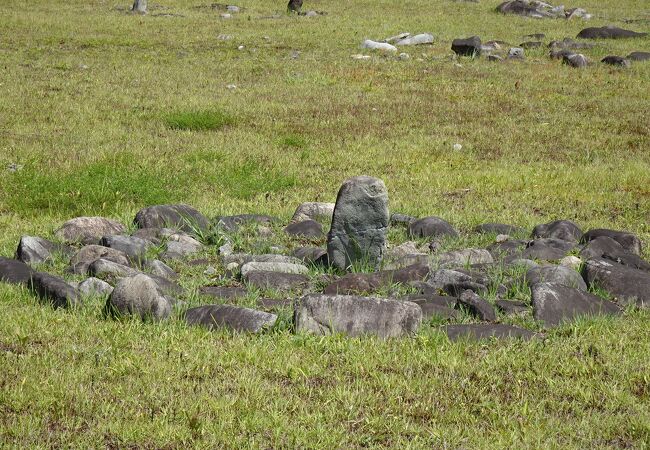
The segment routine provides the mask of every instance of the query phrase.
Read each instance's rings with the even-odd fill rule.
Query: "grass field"
[[[62,0],[26,2],[0,1],[0,255],[12,256],[21,234],[50,237],[61,222],[79,215],[101,215],[130,223],[139,208],[157,203],[188,202],[208,216],[253,212],[288,218],[303,201],[333,201],[344,178],[365,173],[385,180],[392,210],[416,216],[440,215],[465,232],[480,222],[506,222],[526,227],[556,219],[572,219],[586,229],[600,227],[629,230],[641,237],[650,258],[650,61],[622,70],[597,63],[603,56],[650,50],[650,38],[603,41],[584,53],[597,64],[578,71],[548,58],[546,48],[528,51],[526,60],[500,63],[451,57],[451,39],[473,35],[520,44],[526,34],[544,32],[547,41],[575,36],[583,27],[609,24],[650,32],[650,5],[644,0],[576,0],[565,7],[582,7],[595,16],[591,21],[537,20],[495,14],[496,0],[475,3],[415,0],[305,0],[305,8],[329,13],[311,18],[284,15],[285,1],[241,0],[242,11],[223,21],[208,2],[172,0],[150,3],[148,16],[128,15],[129,2]],[[386,341],[293,335],[286,325],[260,337],[186,328],[178,318],[159,325],[103,319],[99,300],[80,311],[53,310],[38,303],[24,288],[0,285],[0,443],[3,447],[80,448],[647,448],[650,444],[650,312],[629,310],[621,318],[584,320],[548,332],[545,339],[529,342],[451,343],[435,329],[424,329],[418,338]],[[404,31],[434,33],[434,46],[407,48],[410,60],[376,54],[369,60],[352,60],[364,38],[382,39]],[[202,282],[201,272],[188,269],[187,284]],[[396,242],[407,239],[396,230],[390,235]],[[14,172],[4,169],[12,163],[23,167]]]

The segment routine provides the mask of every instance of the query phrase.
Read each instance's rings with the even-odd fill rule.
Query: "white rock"
[[[402,33],[401,33],[395,36],[390,37],[384,40],[384,42],[391,43],[402,40],[409,37],[410,35],[410,33],[406,32]]]
[[[235,84],[229,84],[225,87],[230,90],[234,90],[238,88],[237,87]]]
[[[405,53],[399,53],[401,54],[397,57],[401,60],[408,60],[410,58],[409,54]]]
[[[369,55],[355,54],[350,56],[352,57],[350,58],[357,60],[368,60],[372,58]]]
[[[566,267],[571,268],[575,270],[578,270],[582,263],[581,259],[575,256],[571,255],[565,257],[560,260],[560,265]]]
[[[396,52],[397,48],[389,43],[372,41],[373,40],[365,40],[362,45],[362,48],[387,52]]]
[[[510,236],[506,234],[499,234],[498,236],[497,234],[495,241],[498,243],[500,243],[508,241],[510,238]]]
[[[408,45],[413,45],[432,44],[434,40],[433,35],[426,33],[422,33],[424,34],[420,34],[413,36],[407,37],[396,42],[395,41],[395,45],[399,46]]]
[[[453,146],[453,150],[458,151],[462,150],[462,148],[463,148],[461,144],[457,143],[456,142]]]
[[[233,5],[229,5],[225,8],[230,12],[235,12],[235,13],[240,11],[240,8],[237,6]]]
[[[220,14],[220,16],[222,19],[231,19],[232,17],[232,15],[228,13],[224,13]]]

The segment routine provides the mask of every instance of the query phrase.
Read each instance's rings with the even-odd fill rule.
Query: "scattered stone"
[[[359,54],[354,54],[350,56],[352,57],[350,58],[357,60],[367,60],[371,59],[371,56],[367,55]]]
[[[169,241],[167,244],[166,249],[160,257],[164,260],[169,260],[182,259],[188,256],[195,254],[199,252],[203,249],[203,245],[196,241],[195,243],[184,241]]]
[[[210,228],[210,224],[207,218],[194,208],[188,205],[180,204],[174,204],[170,205],[156,205],[139,210],[135,217],[134,222],[139,228],[168,228],[177,229],[189,233],[206,232]],[[104,233],[104,235],[113,234],[121,234],[119,233]]]
[[[481,39],[477,36],[473,36],[465,39],[454,39],[452,42],[452,49],[457,55],[462,56],[476,57],[480,56],[482,48],[481,45]]]
[[[604,26],[602,27],[592,27],[586,28],[579,32],[576,38],[589,39],[614,39],[627,38],[644,37],[648,35],[648,33],[641,33],[630,30],[623,29],[613,26]]]
[[[0,281],[3,282],[13,284],[27,284],[34,273],[31,267],[21,261],[0,256]]]
[[[170,315],[172,305],[169,299],[162,295],[156,282],[150,277],[144,274],[139,274],[120,279],[114,289],[107,302],[107,310],[114,315],[135,315],[145,319],[161,320],[166,318]]]
[[[410,223],[409,228],[409,236],[415,238],[438,237],[459,237],[458,232],[446,221],[438,217],[431,216],[429,217],[423,218]]]
[[[555,261],[560,260],[566,256],[575,246],[572,242],[554,238],[545,238],[541,239],[537,239],[529,242],[526,249],[521,254],[521,258],[527,259],[549,261]]]
[[[388,338],[414,335],[421,324],[422,316],[422,309],[414,303],[385,299],[340,295],[331,295],[312,294],[301,298],[295,308],[294,323],[297,332],[309,332],[321,335],[329,335],[335,333],[344,333],[350,336],[375,335],[381,338]]]
[[[323,229],[321,224],[313,220],[308,219],[308,220],[293,223],[287,226],[284,230],[288,235],[298,237],[313,239],[319,239],[324,236]]]
[[[150,273],[157,276],[171,280],[178,278],[178,274],[176,272],[163,262],[159,260],[149,260],[144,263],[144,269]]]
[[[151,242],[154,245],[159,245],[162,243],[161,234],[162,229],[158,228],[141,228],[134,231],[131,235],[138,238]]]
[[[250,271],[244,277],[244,281],[249,285],[259,289],[270,289],[280,291],[284,291],[301,290],[307,287],[309,283],[309,277],[303,274],[287,273],[267,271]]]
[[[496,314],[493,306],[485,300],[480,297],[474,292],[471,290],[465,290],[458,299],[456,305],[457,308],[464,308],[473,316],[480,320],[492,322],[496,321]]]
[[[518,266],[523,267],[527,269],[530,269],[535,267],[539,267],[539,264],[532,260],[520,258],[521,259],[515,259],[511,260],[508,264],[508,266],[512,267],[516,267]]]
[[[124,266],[130,266],[130,261],[127,255],[122,251],[98,245],[88,245],[83,247],[71,258],[70,263],[72,273],[79,274],[86,274],[90,265],[95,261],[101,258]]]
[[[588,242],[581,252],[580,255],[586,259],[597,258],[601,258],[619,263],[626,266],[650,272],[650,263],[644,260],[636,254],[627,251],[623,246],[613,239],[607,236],[600,236]]]
[[[573,222],[568,220],[559,220],[535,226],[532,232],[532,238],[549,238],[560,239],[565,241],[577,243],[583,234],[581,229]]]
[[[508,240],[503,242],[492,244],[486,248],[492,255],[494,260],[512,260],[521,258],[521,255],[529,242],[522,240]]]
[[[391,213],[390,216],[390,226],[399,226],[408,227],[410,223],[418,219],[411,216],[406,215],[397,213]]]
[[[300,259],[303,263],[307,264],[311,264],[324,266],[328,266],[328,260],[327,251],[324,249],[316,247],[302,247],[294,250],[293,256]]]
[[[203,326],[210,330],[214,330],[223,328],[241,332],[259,333],[265,330],[273,327],[277,319],[277,315],[261,311],[230,305],[206,305],[187,310],[185,317],[188,325],[199,326]]]
[[[561,259],[559,263],[562,266],[566,267],[575,271],[579,270],[580,267],[582,263],[581,259],[575,256],[570,255]]]
[[[251,262],[278,263],[295,264],[301,265],[302,261],[295,257],[283,255],[273,254],[252,255],[239,253],[224,256],[223,261],[225,265],[232,263],[236,263],[242,265]]]
[[[6,166],[7,171],[11,172],[9,173],[14,173],[19,171],[23,169],[24,167],[24,165],[15,163],[11,163]]]
[[[548,283],[538,283],[532,287],[532,294],[533,316],[536,320],[542,321],[547,326],[556,326],[565,321],[570,321],[579,316],[589,316],[605,314],[617,314],[621,311],[615,304],[590,293],[564,286]]]
[[[489,251],[484,249],[477,249],[469,248],[467,249],[446,252],[436,255],[432,260],[432,264],[447,268],[452,267],[460,267],[477,264],[490,264],[494,262],[493,258]]]
[[[626,56],[627,59],[633,61],[645,61],[650,60],[650,52],[636,51],[635,51],[630,53],[630,54]]]
[[[276,272],[292,274],[306,274],[310,270],[305,266],[301,264],[295,264],[280,262],[247,262],[241,266],[241,274],[243,278],[246,278],[249,273],[255,271]]]
[[[264,311],[271,312],[276,312],[280,310],[285,309],[293,308],[294,301],[290,299],[275,299],[263,298],[257,300],[257,307]]]
[[[553,50],[549,53],[549,57],[552,59],[557,59],[564,60],[565,57],[569,57],[576,54],[572,50],[564,49],[560,50]]]
[[[41,299],[51,303],[54,308],[66,308],[81,305],[81,300],[78,291],[64,280],[63,278],[43,272],[36,272],[32,274],[29,284],[29,289],[41,298]]]
[[[461,339],[480,340],[495,338],[503,339],[504,338],[518,338],[524,340],[529,340],[535,336],[535,333],[525,329],[503,324],[488,324],[483,323],[479,324],[446,325],[443,329],[451,341],[456,341]]]
[[[383,287],[395,284],[407,284],[413,281],[424,281],[429,273],[429,268],[425,265],[413,265],[397,270],[388,270],[372,273],[355,273],[347,274],[329,285],[325,288],[324,293],[329,294],[350,294],[370,292]]]
[[[397,261],[403,258],[413,255],[424,256],[428,256],[425,254],[420,252],[415,242],[411,241],[407,241],[395,247],[388,248],[385,253],[385,259],[391,261]]]
[[[100,240],[100,245],[120,251],[126,254],[131,261],[137,263],[141,263],[145,261],[147,251],[153,247],[151,242],[138,237],[130,236],[115,235],[113,236],[105,236]]]
[[[419,34],[414,36],[408,36],[396,41],[395,44],[397,46],[408,46],[415,45],[432,44],[434,41],[434,36],[428,33]]]
[[[384,52],[396,52],[397,48],[393,45],[388,43],[382,42],[378,42],[370,40],[366,40],[362,43],[361,48],[372,50],[376,50]]]
[[[262,226],[267,226],[279,221],[279,219],[267,215],[255,214],[240,214],[242,215],[224,216],[215,218],[215,226],[228,232],[237,232],[241,226],[253,225]]]
[[[404,32],[394,36],[384,39],[384,42],[390,43],[394,43],[403,39],[407,38],[412,35],[408,32]]]
[[[232,17],[233,16],[229,13],[221,13],[220,16],[220,18],[225,19],[231,19]]]
[[[524,48],[514,47],[509,49],[508,56],[509,59],[524,59],[525,57],[524,52]]]
[[[540,266],[530,269],[526,274],[526,281],[531,288],[535,285],[541,283],[550,283],[569,287],[583,291],[587,291],[587,287],[586,284],[578,272],[572,269],[562,266]]]
[[[631,67],[631,63],[629,60],[619,56],[609,55],[611,56],[607,56],[601,60],[601,62],[610,65],[622,67],[627,68]]]
[[[107,296],[111,294],[113,290],[112,286],[106,282],[100,279],[93,277],[91,277],[79,283],[77,290],[83,295],[88,296]]]
[[[510,238],[510,236],[506,234],[500,234],[495,237],[495,242],[498,243],[502,243],[508,241]]]
[[[240,12],[240,7],[239,7],[235,5],[227,5],[226,7],[227,11],[234,13]]]
[[[529,311],[529,307],[525,303],[517,301],[507,300],[497,300],[495,303],[497,309],[502,313],[506,315],[518,315],[527,314]]]
[[[580,54],[571,54],[563,56],[563,63],[576,68],[583,68],[589,66],[589,61],[584,55]]]
[[[560,41],[556,40],[552,41],[548,44],[548,47],[554,49],[574,50],[581,49],[589,49],[594,48],[595,44],[587,42],[579,42],[574,40],[570,38],[565,38]]]
[[[303,222],[307,220],[322,221],[322,220],[331,221],[333,214],[335,205],[334,203],[312,202],[309,202],[300,204],[292,216],[291,223]]]
[[[471,290],[482,295],[488,292],[487,286],[477,280],[474,280],[472,276],[458,270],[440,269],[430,273],[430,275],[426,283],[420,286],[425,293],[435,293],[444,292],[452,296],[460,296],[466,290]]]
[[[416,303],[421,308],[422,312],[423,321],[429,321],[434,318],[446,320],[450,321],[455,320],[461,320],[461,313],[457,310],[453,309],[450,307],[440,305],[434,302],[421,301],[421,302]]]
[[[22,236],[18,245],[16,253],[16,259],[28,264],[36,264],[44,262],[51,259],[53,253],[58,253],[69,254],[71,249],[69,247],[58,244],[39,237],[27,236]]]
[[[522,43],[518,46],[524,49],[531,49],[538,48],[542,47],[543,43],[539,41],[527,41]],[[523,56],[523,50],[522,53],[522,58]],[[516,49],[516,48],[517,47],[513,48]]]
[[[528,1],[520,0],[509,0],[497,5],[496,11],[503,14],[511,14],[537,18],[545,18],[556,17],[549,12],[535,6]]]
[[[87,244],[97,244],[103,236],[126,233],[126,229],[124,225],[116,221],[101,217],[78,217],[65,222],[55,233],[56,237],[68,243],[74,244],[78,243]]]
[[[110,277],[115,278],[133,276],[139,273],[138,271],[128,266],[117,263],[107,259],[101,258],[92,262],[88,267],[87,273],[90,275],[102,278],[103,277]]]
[[[412,294],[405,297],[400,298],[400,300],[405,301],[409,301],[417,304],[421,306],[421,307],[426,304],[432,304],[452,309],[455,308],[457,301],[457,297],[439,295],[434,293],[422,293],[418,294]]]
[[[303,0],[289,0],[287,7],[288,12],[292,12],[299,13],[301,9],[303,4]]]
[[[386,235],[389,223],[388,196],[384,182],[376,178],[365,176],[359,176],[347,179],[341,187],[338,193],[331,226],[328,236],[327,248],[330,264],[341,270],[348,270],[352,265],[361,263],[376,268],[381,262],[386,244]]]
[[[580,243],[587,243],[599,237],[606,236],[616,241],[627,251],[641,256],[642,248],[641,240],[635,235],[629,232],[606,229],[592,229],[585,233],[581,238]]]
[[[401,60],[408,60],[410,58],[409,54],[405,53],[401,53],[398,55],[398,59]]]
[[[650,307],[650,273],[637,269],[619,264],[613,261],[598,258],[594,258],[587,261],[583,266],[583,277],[589,286],[603,289],[613,296],[613,298],[622,304],[635,304],[641,307]]]

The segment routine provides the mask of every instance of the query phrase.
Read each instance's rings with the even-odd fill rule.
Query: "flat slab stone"
[[[490,264],[494,262],[494,260],[490,252],[485,249],[479,249],[469,248],[466,249],[451,251],[434,255],[431,259],[431,261],[434,266],[445,267],[462,267],[477,264]]]
[[[241,268],[241,274],[244,279],[248,276],[249,273],[257,271],[286,273],[289,274],[307,274],[309,270],[307,267],[301,264],[296,264],[276,262],[247,262]]]
[[[431,216],[416,220],[410,223],[408,228],[409,236],[416,238],[425,238],[429,237],[433,238],[438,237],[458,237],[458,232],[445,220],[435,216]]]
[[[620,29],[622,28],[611,26],[604,26],[602,27],[589,27],[581,30],[577,36],[578,38],[589,39],[614,39],[631,38],[644,37],[648,35],[648,33],[642,32],[636,32],[632,30]]]
[[[461,324],[457,325],[448,325],[442,328],[452,342],[462,339],[477,340],[481,340],[493,338],[503,339],[510,338],[518,338],[524,340],[529,340],[537,335],[532,331],[504,324]]]
[[[244,279],[249,285],[259,289],[272,289],[280,291],[284,291],[301,290],[309,286],[309,279],[306,275],[289,273],[258,271],[251,271],[253,272],[248,272]]]
[[[372,273],[355,273],[347,274],[329,285],[325,288],[324,293],[329,294],[358,294],[373,291],[382,287],[394,284],[406,284],[413,281],[420,281],[425,280],[429,273],[429,266],[416,264],[400,269],[383,271]]]
[[[612,302],[603,299],[590,293],[568,287],[555,284],[545,283],[539,283],[532,287],[533,318],[542,322],[547,326],[557,326],[563,322],[570,321],[579,316],[611,315],[620,313],[618,306]]]
[[[582,235],[580,242],[587,243],[600,237],[607,237],[612,239],[617,242],[627,251],[640,256],[642,252],[642,246],[641,241],[637,236],[632,233],[608,229],[591,229]]]
[[[242,226],[250,225],[267,226],[279,221],[279,219],[271,216],[260,214],[239,214],[241,215],[223,216],[218,217],[214,220],[216,228],[220,228],[228,232],[235,232]]]
[[[312,294],[301,298],[295,308],[294,319],[295,328],[297,332],[308,332],[320,335],[328,335],[336,333],[343,333],[350,336],[373,335],[383,338],[410,336],[415,334],[422,321],[422,309],[414,303],[394,300],[341,295],[332,295]]]
[[[117,235],[111,236],[103,236],[100,242],[100,245],[120,251],[126,254],[130,261],[142,263],[141,262],[145,261],[147,251],[154,246],[150,241],[133,236]]]
[[[531,311],[529,306],[522,302],[509,300],[497,300],[495,303],[497,309],[502,313],[506,315],[515,315],[526,314]]]
[[[55,236],[68,243],[97,244],[103,236],[122,234],[126,232],[126,227],[121,223],[111,219],[100,217],[77,217],[66,222],[55,232]]]
[[[80,274],[86,274],[90,265],[96,260],[101,259],[108,260],[124,266],[130,266],[130,261],[128,257],[124,252],[99,245],[93,245],[95,244],[82,247],[77,253],[72,256],[70,263],[73,273]]]
[[[298,206],[291,220],[291,223],[296,223],[308,220],[320,221],[325,220],[330,221],[333,215],[335,203],[311,202],[306,202]]]
[[[31,267],[21,261],[0,256],[0,281],[3,282],[13,284],[27,284],[34,272]]]
[[[543,238],[552,238],[570,242],[577,243],[583,234],[578,225],[571,221],[567,220],[559,220],[535,226],[532,232],[532,236],[534,239]]]
[[[558,265],[552,265],[550,266],[540,266],[532,268],[526,272],[526,281],[530,287],[531,287],[539,283],[549,283],[562,285],[584,291],[587,291],[587,286],[580,274],[574,270],[570,268]]]
[[[650,273],[622,265],[612,261],[599,258],[594,258],[587,261],[583,266],[582,274],[588,285],[601,288],[606,291],[622,304],[635,304],[641,307],[650,307]]]
[[[255,333],[261,332],[265,329],[273,327],[277,319],[277,315],[247,308],[230,305],[206,305],[187,310],[185,318],[188,325],[196,325],[205,327],[210,330],[220,329],[224,328],[236,331]]]
[[[191,206],[183,204],[171,204],[169,205],[156,205],[141,209],[135,216],[134,221],[138,228],[169,228],[178,229],[191,234],[198,231],[205,232],[210,228],[210,221],[197,210]],[[114,235],[120,233],[110,233]]]
[[[457,301],[456,306],[457,310],[461,308],[465,309],[473,316],[480,320],[492,322],[496,321],[496,314],[493,306],[474,292],[470,290],[465,290],[460,296]]]

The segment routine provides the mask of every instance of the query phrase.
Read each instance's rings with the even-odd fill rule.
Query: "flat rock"
[[[189,242],[169,241],[166,245],[166,250],[159,256],[164,260],[172,260],[183,259],[187,257],[195,254],[199,252],[203,249],[203,245],[198,242],[194,243]]]
[[[535,336],[535,333],[525,329],[503,324],[461,324],[459,325],[448,325],[442,328],[452,342],[462,339],[479,340],[494,338],[504,339],[505,338],[518,338],[524,340],[529,340]]]
[[[301,247],[294,250],[293,256],[297,258],[302,262],[306,264],[311,264],[323,266],[328,266],[328,261],[327,250],[322,248],[316,247]]]
[[[71,250],[69,247],[55,243],[39,237],[31,236],[22,236],[19,242],[16,252],[16,259],[17,259],[27,264],[37,264],[50,260],[54,253],[70,254]]]
[[[253,225],[258,226],[268,226],[280,221],[279,219],[271,216],[259,214],[239,214],[241,215],[223,216],[215,218],[215,226],[229,232],[234,232],[238,231],[240,227]]]
[[[587,243],[599,237],[606,236],[616,241],[627,251],[637,255],[641,255],[642,249],[641,241],[637,236],[632,233],[621,231],[606,229],[592,229],[583,234],[580,240],[581,243]]]
[[[510,239],[505,241],[492,244],[486,248],[492,255],[494,260],[513,259],[521,258],[521,255],[527,246],[528,241],[522,240],[514,240]]]
[[[565,321],[570,321],[579,316],[590,316],[606,314],[618,314],[620,311],[617,305],[612,302],[603,299],[590,293],[564,286],[547,283],[538,283],[532,287],[533,318],[542,322],[547,326],[556,326]]]
[[[458,299],[456,305],[457,309],[460,308],[466,309],[470,314],[480,320],[485,321],[492,322],[496,321],[496,314],[494,308],[491,304],[471,290],[465,290]]]
[[[586,284],[579,273],[572,269],[558,265],[551,265],[549,266],[540,266],[530,269],[526,274],[526,281],[531,288],[536,284],[541,283],[550,283],[565,286],[584,291],[588,291]]]
[[[632,52],[626,56],[627,59],[633,61],[645,61],[650,60],[650,52],[639,51],[635,51],[633,52]]]
[[[411,336],[417,332],[422,320],[422,309],[414,303],[385,299],[340,295],[330,295],[312,294],[301,298],[295,308],[294,321],[296,332],[309,332],[321,335],[329,335],[335,333],[343,333],[351,336],[374,335],[380,338]]]
[[[411,222],[409,226],[409,236],[416,238],[439,237],[451,237],[455,238],[458,237],[458,232],[446,221],[438,217],[430,216]]]
[[[308,220],[321,221],[331,221],[333,214],[335,205],[334,203],[314,202],[306,202],[299,205],[291,219],[291,223],[296,223]]]
[[[564,257],[574,248],[575,244],[571,242],[553,238],[541,238],[529,242],[526,249],[521,253],[520,258],[527,259],[536,260],[553,261],[560,260]]]
[[[530,310],[529,306],[522,302],[517,301],[507,300],[500,299],[495,302],[496,308],[502,313],[506,315],[516,315],[527,314]]]
[[[610,56],[607,56],[601,60],[602,63],[614,66],[627,68],[631,67],[631,62],[627,59],[620,56],[612,55],[608,55]]]
[[[251,271],[246,274],[244,281],[250,286],[260,289],[271,289],[279,291],[286,291],[301,290],[305,288],[309,285],[309,278],[305,275],[293,273],[287,273],[263,271]]]
[[[123,224],[111,219],[100,217],[78,217],[65,222],[55,233],[56,237],[68,243],[97,244],[103,236],[110,235],[122,234],[126,232],[126,228]]]
[[[397,213],[391,213],[389,221],[391,226],[399,226],[407,227],[413,222],[418,219],[408,215]]]
[[[497,5],[496,11],[503,14],[510,14],[536,18],[550,18],[556,16],[542,9],[529,2],[522,0],[509,0]]]
[[[462,39],[453,39],[451,48],[457,55],[462,56],[476,57],[480,56],[482,50],[481,41],[478,36],[474,36]]]
[[[170,267],[161,261],[159,260],[147,260],[143,266],[145,270],[153,275],[171,280],[177,279],[179,275]]]
[[[100,245],[120,251],[126,254],[130,261],[140,263],[146,260],[146,252],[153,247],[152,243],[147,240],[133,236],[114,235],[112,236],[103,236],[100,242]]]
[[[581,229],[574,222],[567,220],[559,220],[535,226],[532,232],[532,236],[534,239],[541,238],[551,238],[576,243],[579,241],[583,233]]]
[[[324,289],[324,293],[329,294],[355,294],[371,292],[380,288],[396,284],[407,284],[413,281],[421,281],[425,280],[429,273],[429,268],[425,265],[412,265],[402,269],[381,271],[373,273],[353,273],[347,274],[329,285]]]
[[[187,310],[185,318],[188,325],[201,326],[205,327],[210,330],[224,329],[228,329],[240,332],[260,333],[266,329],[273,327],[277,319],[275,314],[255,310],[247,308],[230,305],[206,305]]]
[[[430,302],[424,301],[417,303],[422,311],[422,316],[424,321],[429,321],[434,318],[452,321],[461,319],[461,315],[459,311],[446,306],[441,305],[435,302]]]
[[[27,284],[34,272],[31,267],[21,261],[0,256],[0,281],[3,282],[13,284]]]
[[[389,223],[388,200],[388,193],[383,181],[376,178],[365,176],[358,176],[346,180],[342,185],[338,193],[331,228],[328,234],[327,245],[328,255],[330,264],[341,270],[347,270],[353,265],[361,263],[368,266],[377,268],[381,262],[386,244],[386,235]]]
[[[432,266],[449,267],[462,267],[477,264],[490,264],[494,262],[494,260],[490,252],[485,249],[479,249],[470,248],[466,249],[451,251],[435,255],[432,259]]]
[[[160,320],[165,319],[170,315],[172,305],[169,299],[162,295],[156,282],[150,277],[144,274],[136,274],[138,275],[123,278],[119,280],[114,289],[107,302],[107,310],[116,315],[134,315],[146,319]]]
[[[113,290],[112,286],[106,282],[100,279],[94,277],[90,277],[78,284],[77,290],[82,294],[88,296],[107,296],[111,294]]]
[[[130,261],[128,257],[124,252],[99,245],[93,245],[95,244],[82,247],[70,260],[70,264],[73,273],[80,274],[86,274],[90,265],[95,261],[99,259],[109,260],[124,266],[130,266]]]
[[[548,45],[549,48],[566,50],[589,49],[594,48],[595,44],[587,42],[582,42],[576,41],[570,38],[564,38],[563,40],[559,40],[551,41]]]
[[[30,290],[36,294],[42,300],[52,304],[53,307],[58,308],[60,307],[65,308],[73,306],[77,306],[81,304],[79,292],[62,278],[43,272],[35,272],[32,276],[29,285]]]
[[[313,220],[305,220],[305,221],[293,223],[284,228],[285,233],[286,233],[290,236],[313,239],[319,239],[325,236],[324,235],[323,228],[321,224]]]
[[[100,258],[92,262],[88,267],[88,274],[97,277],[108,277],[115,278],[133,276],[139,273],[138,271],[128,266],[123,265],[107,259]]]
[[[488,289],[486,285],[478,281],[473,279],[471,275],[458,270],[442,269],[432,271],[425,285],[429,289],[424,289],[425,293],[431,293],[444,292],[455,297],[459,296],[468,289],[482,295],[487,293]]]
[[[427,294],[421,293],[419,294],[412,294],[405,297],[400,298],[400,300],[413,302],[421,306],[425,304],[433,304],[449,308],[455,308],[457,301],[457,297],[439,295],[434,293],[429,293]]]
[[[250,272],[258,271],[271,272],[276,272],[292,274],[307,274],[309,270],[307,267],[301,264],[296,264],[277,262],[247,262],[241,268],[241,274],[243,278],[246,278]]]
[[[580,254],[584,259],[601,258],[613,261],[626,266],[650,272],[650,263],[649,263],[636,254],[628,251],[618,242],[607,236],[600,236],[588,242],[581,251]]]
[[[601,27],[591,27],[581,30],[577,36],[578,38],[587,39],[616,39],[627,38],[644,37],[648,35],[648,33],[642,33],[624,29],[613,26],[605,26]]]
[[[572,53],[570,54],[566,54],[562,56],[562,62],[567,65],[577,68],[583,68],[589,66],[589,60],[582,54],[576,54]]]
[[[650,273],[637,269],[625,266],[612,261],[599,258],[594,258],[587,261],[583,266],[582,275],[588,285],[604,289],[617,300],[620,304],[635,304],[641,307],[650,307]]]
[[[393,45],[385,42],[379,42],[368,39],[365,39],[361,45],[361,48],[372,50],[377,50],[383,52],[396,52],[397,48]]]
[[[171,204],[169,205],[156,205],[141,209],[134,218],[134,222],[138,228],[171,228],[181,230],[191,234],[206,232],[210,227],[210,221],[197,210],[191,206],[182,204]],[[121,234],[119,233],[104,233],[107,234]]]
[[[417,45],[432,44],[434,41],[434,36],[428,33],[423,33],[412,36],[405,37],[396,41],[395,44],[397,46],[406,46]]]
[[[302,261],[295,257],[276,254],[265,254],[255,255],[239,253],[234,253],[229,255],[224,256],[223,261],[224,265],[235,263],[242,265],[252,262],[261,263],[277,263],[296,264],[300,265]]]

